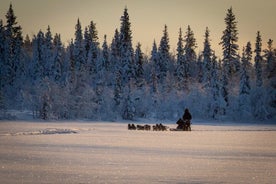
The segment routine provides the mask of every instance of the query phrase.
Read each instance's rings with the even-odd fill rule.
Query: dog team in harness
[[[169,129],[169,127],[165,126],[162,124],[157,124],[152,126],[152,130],[155,131],[164,131],[168,130],[173,131],[191,131],[191,121],[192,117],[191,113],[190,113],[188,108],[186,108],[182,117],[175,123],[178,125],[177,128]],[[133,124],[128,124],[128,130],[151,130],[151,126],[146,124],[147,125],[137,125],[137,126]]]

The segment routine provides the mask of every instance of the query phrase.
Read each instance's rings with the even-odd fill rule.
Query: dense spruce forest
[[[238,24],[232,8],[228,9],[224,18],[225,28],[221,35],[221,40],[220,44],[223,54],[221,58],[217,57],[211,43],[212,32],[207,27],[205,32],[204,43],[197,43],[192,29],[189,25],[186,29],[179,28],[178,42],[176,52],[170,50],[168,27],[164,26],[162,39],[153,42],[152,49],[150,55],[146,55],[141,51],[141,42],[134,46],[132,40],[131,20],[127,8],[124,9],[120,21],[120,29],[116,29],[111,43],[107,43],[105,35],[103,43],[99,43],[98,33],[95,22],[91,21],[89,25],[83,26],[78,18],[75,27],[75,36],[66,47],[61,40],[62,35],[52,33],[50,26],[44,31],[40,30],[34,35],[22,35],[22,28],[17,22],[15,14],[11,3],[5,16],[6,20],[0,20],[0,119],[11,118],[8,111],[13,110],[29,111],[33,113],[33,118],[46,120],[79,119],[115,121],[120,119],[133,120],[140,118],[152,118],[162,120],[176,120],[182,116],[184,108],[189,108],[194,118],[239,121],[267,120],[272,121],[276,119],[276,50],[273,46],[273,40],[262,40],[261,33],[256,30],[256,40],[250,41],[244,46],[238,45]],[[198,44],[204,44],[204,50],[197,55],[196,50]]]

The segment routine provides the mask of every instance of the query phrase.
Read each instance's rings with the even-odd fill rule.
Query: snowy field
[[[195,121],[192,127],[193,132],[160,132],[127,130],[127,123],[87,122],[64,122],[60,123],[50,122],[2,122],[0,124],[0,183],[6,184],[27,183],[70,183],[74,184],[99,183],[182,183],[196,184],[207,183],[213,184],[224,183],[276,183],[276,126],[270,125],[263,126],[235,125],[222,126],[208,125],[198,125]],[[168,124],[171,128],[175,128],[175,124]]]

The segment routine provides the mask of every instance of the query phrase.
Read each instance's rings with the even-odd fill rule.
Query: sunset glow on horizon
[[[272,0],[259,1],[257,0],[210,0],[206,1],[198,0],[175,0],[171,1],[161,0],[153,0],[149,1],[143,0],[139,1],[121,0],[117,1],[105,0],[84,0],[80,1],[66,0],[49,0],[45,1],[29,0],[1,0],[0,5],[0,17],[5,25],[5,15],[11,2],[17,18],[18,24],[22,26],[24,38],[27,33],[31,37],[37,34],[38,30],[46,31],[48,24],[51,28],[52,33],[60,33],[64,44],[67,45],[70,40],[74,38],[75,26],[78,18],[80,19],[83,30],[92,21],[96,23],[100,44],[101,46],[105,33],[107,36],[108,45],[111,43],[116,28],[120,29],[120,18],[123,13],[124,8],[127,7],[130,18],[133,39],[132,41],[134,49],[138,42],[142,43],[142,47],[145,54],[149,56],[154,39],[159,46],[160,39],[163,33],[164,25],[167,24],[169,33],[171,52],[175,54],[179,28],[181,27],[184,33],[184,35],[189,24],[195,35],[198,47],[197,52],[203,51],[203,37],[206,27],[210,29],[210,34],[212,47],[220,57],[221,55],[221,47],[219,44],[225,26],[224,19],[228,8],[232,7],[238,23],[240,53],[244,45],[250,40],[254,45],[257,31],[261,32],[263,43],[263,47],[266,47],[268,39],[276,39],[276,22],[274,19],[276,16],[274,9],[276,6],[276,1]]]

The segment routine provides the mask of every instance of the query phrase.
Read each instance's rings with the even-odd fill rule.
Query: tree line
[[[111,120],[123,119],[134,120],[138,118],[175,119],[181,116],[184,108],[188,107],[196,118],[243,120],[261,119],[262,120],[275,119],[276,115],[276,50],[273,46],[273,40],[269,39],[264,50],[262,44],[261,34],[258,30],[254,46],[249,42],[240,50],[238,43],[238,31],[236,18],[231,7],[228,9],[224,20],[226,27],[222,34],[220,45],[224,54],[220,60],[212,48],[209,29],[207,26],[204,37],[204,47],[202,53],[196,54],[197,43],[192,29],[189,25],[184,33],[181,27],[179,32],[176,55],[171,54],[169,41],[168,26],[164,26],[163,35],[158,45],[155,40],[149,57],[142,52],[140,42],[133,48],[131,25],[127,7],[120,19],[121,23],[120,29],[116,29],[111,44],[107,43],[105,34],[103,44],[99,43],[98,33],[95,22],[91,21],[89,25],[83,27],[79,18],[75,26],[75,36],[67,47],[62,43],[60,34],[53,34],[49,25],[45,33],[41,30],[31,38],[27,34],[23,40],[22,29],[18,24],[11,3],[6,15],[6,25],[0,19],[0,101],[1,117],[6,118],[9,109],[26,110],[32,110],[34,118],[49,119],[76,119]]]

